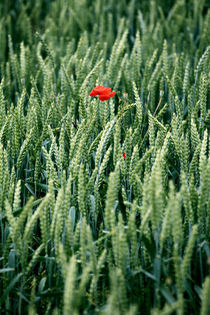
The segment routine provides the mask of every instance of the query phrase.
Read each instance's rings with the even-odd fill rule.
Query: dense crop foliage
[[[0,312],[6,314],[101,314],[105,315],[131,314],[196,314],[207,315],[210,307],[209,299],[210,287],[210,197],[209,129],[210,125],[209,96],[210,42],[210,11],[205,0],[150,1],[124,0],[30,0],[9,0],[0,2],[0,248]],[[114,97],[103,102],[88,95],[96,85],[104,85],[117,92]]]

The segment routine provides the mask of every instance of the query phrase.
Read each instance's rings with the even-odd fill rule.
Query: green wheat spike
[[[189,83],[190,72],[189,68],[190,70],[190,65],[189,61],[188,61],[185,67],[185,69],[183,81],[183,95],[185,99],[187,94],[188,94],[187,91],[188,93]]]
[[[90,77],[94,74],[95,74],[96,70],[97,72],[99,67],[103,62],[103,59],[99,60],[95,66],[90,71],[86,76],[83,82],[81,82],[82,84],[81,83],[80,91],[85,88],[87,84]]]
[[[164,125],[158,121],[158,119],[153,116],[150,112],[149,110],[148,115],[149,113],[149,118],[151,118],[154,122],[156,125],[157,126],[163,131],[166,132],[166,127],[164,127]]]
[[[173,257],[175,270],[175,274],[177,291],[178,305],[177,310],[177,314],[179,315],[183,315],[184,307],[183,290],[183,281],[181,269],[180,259],[178,251],[178,243],[174,243],[174,250]]]
[[[3,153],[3,169],[0,165],[0,169],[2,172],[3,179],[2,184],[3,184],[2,195],[2,201],[0,201],[0,208],[2,205],[3,202],[4,204],[5,199],[8,198],[8,194],[10,182],[10,176],[11,176],[9,164],[9,159],[8,154],[6,150],[4,150]],[[0,145],[0,151],[1,149],[1,143]],[[1,156],[1,152],[0,154]],[[1,179],[0,181],[1,183]]]
[[[137,82],[138,86],[140,85],[140,70],[142,63],[142,45],[141,43],[139,31],[137,30],[136,34],[135,41],[131,54],[131,58],[130,59],[132,63],[133,67],[133,69],[134,77]]]
[[[71,166],[73,173],[73,177],[76,177],[78,172],[78,168],[81,161],[87,161],[86,157],[87,145],[90,136],[93,130],[94,126],[94,122],[95,121],[91,122],[84,127],[84,132],[81,136],[80,140],[77,147],[75,151],[75,156],[72,161]]]
[[[68,74],[63,64],[62,67],[62,72],[63,72],[66,83],[66,84],[70,90],[70,92],[71,96],[75,97],[74,96],[74,90],[72,84],[73,86],[73,83]]]
[[[151,313],[151,315],[168,315],[173,314],[176,310],[177,312],[177,310],[179,306],[179,302],[174,302],[174,303],[170,305],[166,304],[163,309],[159,310],[153,309]]]
[[[123,185],[122,188],[122,195],[124,205],[126,201],[127,203],[127,198],[128,200],[126,193],[125,187]]]
[[[35,35],[36,35],[36,36],[39,40],[47,53],[49,57],[53,68],[55,68],[55,64],[54,59],[52,53],[49,48],[44,38],[42,37],[41,36],[37,31]]]
[[[27,222],[27,224],[26,224],[23,236],[23,240],[26,244],[31,241],[32,229],[33,231],[34,226],[40,215],[40,211],[41,213],[44,207],[45,207],[48,202],[49,196],[49,194],[47,194],[39,206],[35,211]]]
[[[49,206],[47,218],[49,218],[49,216],[50,214],[50,217],[53,217],[55,205],[55,192],[54,183],[52,178],[50,178],[48,184],[48,192],[50,196],[49,199]]]
[[[145,34],[147,31],[147,27],[143,18],[143,14],[141,10],[138,11],[138,16],[140,24],[140,28],[142,32],[142,34]]]
[[[4,172],[4,168],[3,153],[3,147],[1,143],[0,144],[0,188],[1,186],[0,195],[0,207],[2,210],[3,194],[3,186]]]
[[[193,216],[193,211],[190,196],[189,189],[186,177],[186,176],[182,171],[181,176],[181,184],[182,182],[181,191],[183,196],[185,209],[186,213],[186,215],[185,219],[188,220],[193,224],[194,221]]]
[[[114,208],[117,197],[119,186],[119,164],[117,164],[116,167],[115,171],[110,174],[108,184],[108,188],[106,200],[105,213],[105,220],[106,228],[109,229],[113,229],[115,226],[115,215]]]
[[[20,47],[20,72],[21,82],[23,85],[24,86],[26,82],[27,61],[26,60],[26,50],[23,42],[21,42]]]
[[[119,120],[117,120],[115,128],[114,137],[114,150],[113,154],[114,158],[114,164],[115,166],[117,162],[120,157],[121,151],[121,146],[120,142],[121,138],[121,121]]]
[[[165,40],[164,39],[163,48],[162,57],[163,61],[164,69],[165,74],[168,74],[168,66],[167,53],[167,49],[168,49],[167,45],[167,41]]]
[[[116,246],[117,252],[117,259],[116,263],[117,265],[124,274],[126,273],[126,267],[129,263],[129,250],[128,245],[126,232],[124,226],[124,224],[121,213],[118,217],[117,234],[118,234],[116,238],[117,242]]]
[[[148,87],[151,87],[154,82],[158,80],[159,77],[162,73],[161,69],[162,63],[162,58],[159,58],[159,59],[155,66],[154,70],[151,75],[150,78],[149,82],[148,83]]]
[[[65,191],[64,208],[64,216],[66,220],[67,218],[69,213],[68,213],[70,208],[71,196],[72,198],[71,193],[72,182],[72,178],[70,175],[69,177],[66,184]]]
[[[15,116],[14,127],[15,127],[14,130],[15,128],[14,133],[14,144],[15,152],[18,152],[19,148],[20,136],[20,126],[17,118],[17,114],[15,115],[16,117]]]
[[[100,257],[98,257],[97,270],[97,271],[98,277],[102,269],[103,268],[106,261],[107,251],[108,250],[104,249],[103,250],[100,255]]]
[[[172,192],[172,189],[170,189],[170,193],[168,202],[165,213],[164,214],[162,225],[162,228],[160,236],[160,247],[163,248],[164,243],[170,236],[172,225],[171,214],[171,210],[174,205],[174,200],[173,202],[174,196]]]
[[[42,240],[45,246],[46,249],[47,247],[47,242],[49,238],[48,234],[50,226],[49,223],[49,212],[48,210],[50,198],[48,194],[48,198],[46,202],[44,207],[43,207],[41,212],[40,215],[40,226],[42,238]]]
[[[97,181],[98,188],[99,188],[103,180],[104,173],[108,163],[110,159],[110,157],[112,150],[112,146],[110,146],[106,152],[104,156],[103,160],[101,164],[98,172],[97,178],[96,182]]]
[[[180,134],[178,120],[176,116],[174,115],[176,114],[174,114],[172,122],[172,138],[176,151],[176,152],[179,157],[181,157],[181,151]]]
[[[29,133],[30,132],[32,127],[34,128],[34,138],[37,134],[36,122],[37,118],[36,120],[36,114],[35,107],[33,106],[31,107],[26,119],[26,131]]]
[[[208,46],[199,60],[197,66],[195,70],[196,78],[197,81],[198,75],[198,74],[201,70],[209,55],[210,50],[210,46]],[[196,81],[194,82],[196,83]]]
[[[67,268],[68,264],[67,263],[67,259],[66,255],[64,251],[64,248],[62,243],[59,243],[59,245],[56,253],[56,257],[58,262],[61,266],[62,274],[63,278],[66,279],[67,273]]]
[[[210,193],[209,189],[210,181],[210,158],[209,158],[203,167],[202,172],[200,175],[201,179],[202,179],[200,185],[200,192],[198,202],[198,207],[197,209],[198,213],[199,221],[203,222],[207,221],[205,219],[205,207],[208,201],[209,197],[209,193]]]
[[[72,256],[69,263],[67,267],[67,275],[65,280],[64,289],[64,302],[63,313],[64,315],[68,315],[74,311],[75,296],[76,276],[77,273],[76,262],[75,256]]]
[[[87,187],[87,191],[91,191],[93,189],[95,180],[97,176],[98,172],[98,168],[96,166],[92,173],[89,179]]]
[[[11,36],[9,34],[8,38],[9,46],[9,55],[11,67],[13,78],[15,82],[19,85],[20,88],[21,85],[19,79],[20,79],[19,75],[19,71],[18,67],[19,65],[17,61],[17,56],[14,52]]]
[[[118,89],[122,78],[123,69],[124,69],[126,64],[128,61],[128,54],[125,54],[121,62],[121,66],[119,70],[118,74],[115,80],[115,85],[114,83],[113,89],[114,91]]]
[[[24,224],[26,218],[27,218],[29,211],[33,210],[32,209],[32,203],[34,199],[33,195],[28,201],[24,207],[18,219],[17,221],[16,219],[16,224],[15,228],[13,232],[14,233],[13,236],[15,240],[19,238],[17,237],[20,237],[20,234]],[[14,205],[15,203],[15,196],[14,198]],[[15,208],[13,206],[13,212]],[[16,197],[16,193],[15,191],[15,195]],[[18,209],[17,207],[16,209]]]
[[[13,212],[15,212],[15,211],[19,210],[21,199],[20,201],[21,185],[21,180],[18,180],[15,190],[14,198],[13,207]]]
[[[28,134],[27,134],[25,139],[20,149],[20,150],[17,161],[17,169],[21,169],[20,168],[21,165],[27,150],[33,136],[34,127],[33,127]]]
[[[13,215],[11,206],[6,198],[5,203],[5,207],[7,219],[9,223],[10,227],[10,233],[13,240],[14,242],[14,233],[16,225],[16,221],[14,216]]]
[[[61,165],[59,156],[59,151],[58,146],[56,142],[56,139],[50,126],[48,126],[48,129],[51,140],[51,145],[49,153],[50,157],[53,153],[54,154],[56,161],[57,166],[58,164],[58,169],[61,170]]]
[[[155,133],[154,124],[154,120],[152,119],[152,115],[149,115],[149,137],[150,147],[154,147],[155,145]]]
[[[200,112],[201,110],[200,119],[200,128],[203,128],[205,118],[206,114],[207,104],[207,77],[205,73],[202,73],[200,80],[199,96],[200,104]]]
[[[69,153],[69,159],[70,161],[73,157],[74,152],[75,153],[76,148],[78,145],[83,133],[85,129],[85,123],[81,123],[74,137],[72,137],[71,145]]]
[[[142,111],[142,103],[139,96],[137,88],[135,82],[133,82],[133,87],[135,98],[136,106],[138,121],[139,125],[141,126],[143,114]]]
[[[0,46],[2,47],[0,57],[2,61],[5,61],[5,55],[6,47],[7,43],[6,45],[7,40],[6,39],[7,35],[6,30],[6,19],[4,16],[2,19],[1,17],[0,25],[1,29]]]
[[[198,234],[198,227],[199,226],[195,225],[192,227],[192,231],[189,237],[188,243],[186,247],[185,252],[183,259],[181,268],[182,268],[183,279],[184,278],[186,278],[188,273],[188,269],[190,265],[191,257],[192,259],[193,250]]]
[[[80,247],[81,257],[81,261],[83,268],[86,266],[87,256],[87,226],[86,219],[84,216],[81,223],[80,236]]]
[[[18,122],[21,133],[25,129],[25,125],[24,108],[24,101],[25,103],[27,93],[25,89],[24,88],[21,94],[21,97],[19,98],[17,106],[18,110]]]
[[[28,309],[28,314],[30,315],[34,315],[36,314],[35,301],[36,291],[35,293],[36,285],[36,278],[33,278],[32,283],[31,295],[30,296],[30,301]]]
[[[143,186],[142,182],[140,178],[137,174],[133,173],[133,175],[132,175],[134,178],[131,182],[134,187],[134,196],[139,204],[142,200]],[[141,211],[141,207],[137,207],[139,211]],[[135,178],[135,183],[134,181]],[[132,182],[133,180],[133,184]]]
[[[15,170],[14,165],[11,172],[9,187],[8,194],[8,200],[11,205],[13,201],[13,198],[15,190],[15,182],[16,178],[15,174]]]
[[[122,178],[126,179],[124,178],[126,178],[126,173],[127,175],[126,169],[128,169],[128,165],[125,160],[123,156],[123,154],[125,153],[125,156],[126,154],[124,151],[125,151],[124,147],[122,152],[124,152],[124,153],[120,153],[122,154],[120,157],[120,170],[122,174]]]
[[[131,164],[131,156],[132,140],[132,130],[130,127],[128,131],[127,131],[124,144],[122,148],[123,149],[121,155],[121,161],[123,158],[123,154],[124,152],[126,156],[126,160],[125,169],[126,173],[128,173],[130,162]]]
[[[8,138],[9,130],[9,126],[12,120],[12,114],[11,114],[9,115],[8,115],[4,124],[1,129],[0,134],[0,142],[3,143],[5,142],[6,141],[4,140]]]
[[[55,231],[56,229],[58,214],[59,213],[63,212],[63,202],[64,194],[63,187],[60,188],[62,189],[59,189],[57,197],[55,203],[54,209],[51,220],[50,235],[52,241],[54,238]],[[51,195],[47,196],[50,197],[50,196]],[[61,214],[60,215],[61,217]],[[61,224],[61,221],[60,222]]]
[[[46,161],[47,171],[48,178],[50,178],[51,175],[54,182],[56,186],[57,184],[58,186],[59,181],[58,174],[56,170],[53,162],[50,156],[50,155],[44,147],[42,147],[42,151],[43,150]]]
[[[40,253],[41,253],[44,248],[44,244],[42,243],[34,252],[32,257],[25,271],[25,276],[29,276],[28,275],[31,271],[33,267],[36,263],[39,258]]]
[[[125,31],[122,35],[122,37],[117,40],[116,38],[116,40],[111,54],[110,59],[107,70],[107,76],[108,78],[113,80],[114,82],[114,77],[115,79],[117,72],[118,74],[117,70],[119,67],[120,63],[122,59],[122,55],[125,48],[125,43],[127,38],[128,32],[126,29]]]
[[[40,172],[40,151],[37,151],[36,155],[35,168],[34,172],[34,176],[35,190],[37,189],[37,185]]]
[[[70,217],[68,216],[65,221],[65,244],[64,242],[65,250],[66,254],[68,255],[72,252],[74,251],[74,236],[72,226],[72,222]]]
[[[92,267],[91,269],[92,269],[94,274],[96,275],[97,273],[97,264],[96,253],[96,249],[93,242],[92,233],[89,225],[87,225],[87,233],[88,245],[87,245],[89,249],[90,253],[90,259]]]
[[[149,78],[151,73],[151,70],[155,61],[157,57],[158,51],[158,49],[155,49],[152,56],[150,60],[148,59],[146,63],[144,78],[144,80],[145,88],[146,88],[148,81]]]
[[[191,123],[191,142],[194,149],[195,149],[200,142],[200,139],[198,131],[194,120],[192,118]]]
[[[198,169],[198,160],[201,148],[201,144],[199,143],[196,148],[194,152],[193,157],[190,164],[189,175],[190,180],[193,176],[194,178],[195,171],[197,167]]]
[[[208,276],[207,276],[203,285],[202,294],[201,312],[200,314],[203,315],[207,315],[209,313],[210,305],[209,299],[210,283],[210,277]]]
[[[131,249],[131,254],[130,252],[131,260],[131,265],[134,269],[136,267],[137,263],[137,255],[138,245],[136,229],[136,203],[135,201],[132,205],[128,220],[128,234],[130,239]]]
[[[97,277],[94,275],[93,275],[90,286],[89,293],[90,295],[89,300],[96,305],[97,305]]]
[[[127,295],[125,283],[125,279],[123,274],[121,270],[119,269],[117,269],[117,278],[118,290],[117,290],[119,302],[119,307],[120,311],[122,314],[126,312],[128,302],[127,299]]]
[[[200,100],[198,99],[196,103],[193,109],[192,114],[192,118],[197,126],[199,125],[199,114],[200,104]],[[197,98],[198,98],[198,90],[197,88],[196,92],[197,96],[196,94]]]
[[[79,210],[82,216],[85,218],[87,217],[87,211],[85,201],[85,194],[86,196],[85,187],[84,169],[84,164],[80,165],[79,174],[78,192],[78,200]]]
[[[116,271],[112,270],[110,270],[109,275],[111,283],[111,290],[108,297],[107,303],[107,307],[102,314],[104,315],[113,314],[120,315],[119,304],[119,297],[118,299],[119,287],[117,282],[117,278]]]
[[[202,180],[201,176],[203,168],[205,165],[207,157],[206,156],[207,147],[208,135],[207,128],[204,132],[203,140],[201,146],[199,161],[199,171],[201,180]]]
[[[112,130],[113,127],[116,122],[116,118],[115,118],[110,122],[108,122],[105,128],[99,144],[96,153],[95,164],[98,168],[100,166],[100,162],[102,157],[102,154],[106,147],[111,136]]]
[[[4,95],[4,91],[3,90],[5,82],[4,78],[2,78],[0,85],[0,115],[2,116],[0,116],[2,119],[0,122],[0,128],[2,127],[3,123],[3,119],[6,119],[6,100]]]
[[[11,235],[10,233],[4,243],[4,248],[2,250],[2,255],[4,262],[7,262],[9,257],[10,247],[11,247],[12,239]]]
[[[161,222],[161,218],[163,210],[162,189],[161,166],[160,168],[160,154],[157,155],[157,156],[154,164],[152,170],[150,182],[148,190],[150,198],[150,202],[152,210],[152,217],[151,215],[153,229],[156,230]]]
[[[175,54],[174,59],[175,59],[174,62],[174,70],[172,78],[173,85],[177,91],[180,88],[182,79],[181,78],[180,76],[183,75],[179,73],[181,72],[180,70],[180,66],[179,66],[177,54]],[[182,60],[181,57],[180,60]]]
[[[180,122],[180,130],[182,125],[181,124],[183,115],[182,112],[183,112],[181,102],[180,102],[178,97],[176,94],[175,99],[175,107],[179,122]]]
[[[175,193],[174,185],[171,185],[170,190],[171,188],[171,196],[175,196],[173,198],[173,210],[174,208],[172,215],[173,220],[172,233],[174,241],[174,244],[178,244],[181,245],[183,237],[181,220],[182,220],[181,216],[180,205],[180,193]]]
[[[91,266],[90,264],[88,265],[83,269],[82,276],[79,286],[78,293],[78,295],[80,299],[80,301],[83,299],[87,291],[86,291],[87,289],[86,288],[88,283],[90,279]],[[95,277],[91,278],[94,279],[94,278]]]
[[[100,198],[99,189],[97,185],[94,185],[94,193],[93,191],[94,197],[94,211],[93,213],[95,221],[96,223],[98,212],[99,214],[100,208]]]
[[[181,156],[181,168],[185,173],[187,172],[188,164],[188,158],[189,160],[188,152],[189,154],[188,147],[188,138],[184,139],[183,133],[180,140]]]
[[[87,103],[87,99],[88,95],[87,89],[86,87],[82,87],[84,88],[80,89],[80,95],[79,108],[79,112],[80,116],[82,119],[86,119],[87,114],[86,113],[85,104]]]

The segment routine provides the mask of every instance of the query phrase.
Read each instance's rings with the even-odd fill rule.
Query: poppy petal
[[[112,92],[109,94],[111,98],[112,97],[116,94],[116,93],[117,92]]]
[[[98,95],[97,92],[95,92],[94,88],[90,93],[89,95],[93,97],[94,96]]]
[[[111,88],[109,87],[107,87],[99,85],[97,86],[91,91],[89,95],[91,96],[95,96],[103,94],[110,92],[111,92]]]
[[[110,97],[110,95],[108,93],[106,94],[99,95],[99,99],[102,101],[108,100]]]
[[[111,91],[111,88],[109,87],[101,86],[97,86],[94,90],[99,94],[103,94]]]
[[[108,100],[111,96],[112,97],[117,93],[115,92],[109,92],[99,95],[99,99],[102,101]]]

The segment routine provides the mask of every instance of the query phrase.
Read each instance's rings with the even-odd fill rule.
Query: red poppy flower
[[[102,101],[106,101],[107,100],[111,97],[112,97],[117,93],[115,92],[111,92],[111,88],[110,87],[106,87],[101,85],[96,86],[92,91],[91,91],[89,95],[93,97],[98,95],[100,100]]]
[[[107,92],[107,93],[99,95],[99,99],[102,101],[109,100],[110,97],[112,97],[117,93],[115,92]]]
[[[107,93],[111,91],[111,88],[99,85],[97,86],[91,91],[89,95],[91,96],[95,96]]]
[[[124,160],[126,156],[125,152],[124,151],[123,156]]]

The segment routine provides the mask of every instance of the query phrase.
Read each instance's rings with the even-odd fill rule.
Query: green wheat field
[[[210,5],[208,0],[6,0],[0,2],[0,314],[92,315],[143,315],[210,314],[210,143],[209,139],[210,119]],[[110,87],[116,94],[108,100],[102,101],[88,94],[98,85]]]

